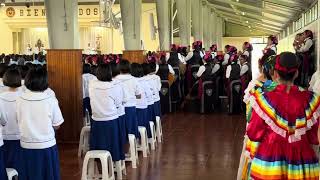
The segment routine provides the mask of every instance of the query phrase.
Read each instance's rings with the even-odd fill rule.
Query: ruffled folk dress
[[[251,170],[250,174],[251,178],[256,180],[281,179],[293,180],[306,179],[319,179],[319,168],[318,159],[311,145],[319,144],[317,136],[319,112],[320,98],[314,94],[308,91],[304,91],[295,86],[291,87],[288,93],[286,85],[278,85],[273,91],[262,94],[256,94],[249,99],[252,106],[252,114],[250,123],[247,129],[247,134],[250,140],[260,142],[251,164]]]
[[[245,180],[249,179],[250,175],[250,170],[251,162],[254,156],[259,144],[259,142],[257,142],[251,141],[245,134],[244,138],[243,147],[241,155],[240,160],[238,171],[237,180]],[[247,128],[249,124],[251,119],[252,113],[252,108],[250,102],[250,97],[254,96],[254,94],[262,94],[262,93],[274,90],[277,84],[274,82],[270,80],[268,80],[264,82],[257,80],[252,80],[249,84],[247,90],[246,88],[244,98],[243,100],[246,105],[246,112]]]

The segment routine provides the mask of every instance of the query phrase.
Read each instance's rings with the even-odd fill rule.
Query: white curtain
[[[45,49],[49,48],[48,33],[47,28],[29,28],[27,29],[22,29],[21,40],[21,51],[23,51],[19,53],[23,54],[27,52],[26,51],[28,44],[30,44],[32,49],[34,50],[38,40],[40,39]]]
[[[80,48],[86,50],[88,47],[88,43],[90,43],[90,47],[94,49],[100,49],[100,50],[102,54],[112,53],[114,49],[113,44],[113,30],[108,28],[98,27],[84,27],[80,28]]]

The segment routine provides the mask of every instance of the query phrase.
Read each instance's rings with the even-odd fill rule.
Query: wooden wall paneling
[[[83,125],[82,108],[82,67],[82,62],[81,58],[82,54],[82,50],[54,50],[49,49],[47,53],[47,64],[49,80],[49,86],[53,89],[56,94],[65,122],[57,132],[57,140],[60,142],[78,142],[81,129]]]
[[[122,58],[127,60],[132,63],[140,63],[140,64],[144,63],[146,58],[145,51],[143,50],[134,50],[136,51],[130,50],[131,51],[124,50],[123,53]]]

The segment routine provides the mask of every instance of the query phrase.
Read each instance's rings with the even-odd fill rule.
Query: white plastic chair
[[[129,143],[129,154],[126,154],[125,162],[126,161],[131,162],[132,164],[132,168],[137,168],[138,160],[138,159],[137,142],[135,136],[136,135],[130,134],[128,135]]]
[[[137,150],[142,152],[144,158],[147,157],[148,153],[150,153],[149,149],[148,140],[147,132],[145,127],[139,126],[138,128],[140,135],[141,139],[140,142],[137,147]]]
[[[163,139],[162,129],[162,125],[161,120],[159,116],[157,116],[156,119],[156,134],[158,143],[162,143]]]
[[[80,157],[88,151],[89,151],[89,144],[90,130],[90,126],[86,126],[82,128],[80,136],[79,145],[78,153],[78,157]]]
[[[113,163],[115,164],[114,168],[116,169],[117,177],[118,180],[122,180],[123,179],[123,175],[126,175],[126,169],[125,162],[123,161],[117,161]]]
[[[156,144],[156,132],[155,125],[153,121],[151,121],[149,122],[150,126],[151,132],[152,137],[150,138],[149,139],[149,143],[151,146],[151,150],[155,150]]]

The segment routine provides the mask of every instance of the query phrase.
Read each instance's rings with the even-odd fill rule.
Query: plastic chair
[[[88,151],[89,151],[89,139],[91,127],[90,126],[86,126],[82,128],[80,136],[79,145],[78,153],[78,157],[80,157]]]
[[[150,138],[149,139],[149,143],[151,146],[151,150],[155,150],[156,144],[156,132],[155,125],[153,121],[151,121],[149,122],[150,126],[151,132],[152,137]]]
[[[136,143],[136,140],[135,135],[131,134],[128,135],[129,143],[129,154],[126,154],[126,156],[125,161],[133,163],[132,164],[132,168],[137,168],[138,160],[137,141]]]
[[[156,119],[156,135],[158,143],[162,143],[163,139],[162,129],[162,125],[161,120],[159,116],[157,116]]]
[[[142,152],[144,158],[147,157],[148,153],[150,153],[149,149],[148,140],[147,132],[145,127],[139,126],[138,129],[140,134],[141,140],[140,139],[140,144],[138,144],[137,149],[137,150]]]
[[[117,177],[118,180],[119,180],[123,179],[123,175],[126,175],[126,169],[125,162],[123,161],[118,161],[114,162],[115,166],[114,168],[116,169]]]
[[[83,165],[82,174],[81,180],[96,179],[96,178],[104,180],[115,180],[113,163],[111,155],[109,151],[101,150],[95,150],[91,151],[88,151],[85,156]],[[95,159],[99,159],[101,161],[102,169],[102,174],[95,174]],[[88,170],[88,166],[89,168],[89,173]]]

